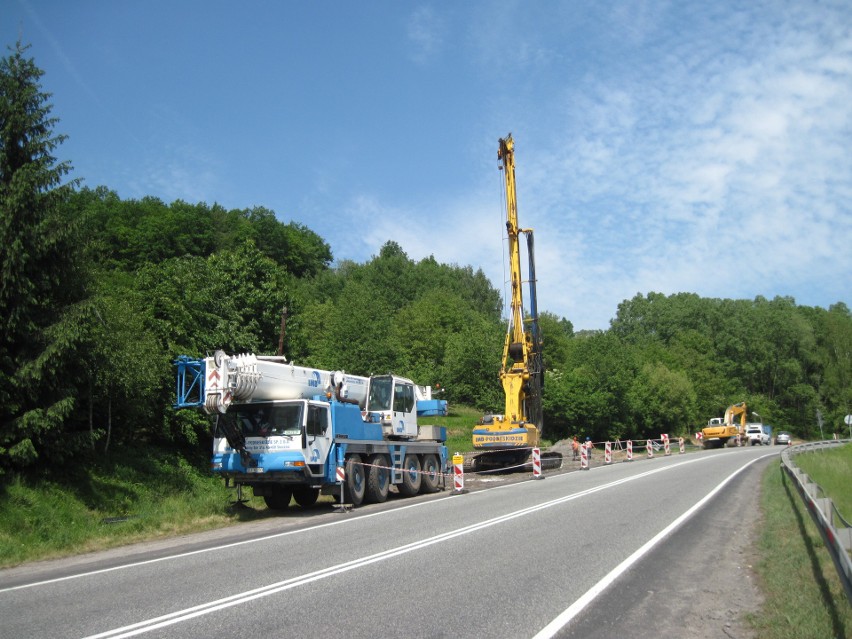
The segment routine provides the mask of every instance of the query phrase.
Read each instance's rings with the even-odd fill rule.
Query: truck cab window
[[[393,410],[396,412],[403,412],[407,413],[412,412],[414,405],[414,387],[410,384],[405,384],[397,382],[394,389],[394,402]]]
[[[297,436],[301,433],[302,419],[302,411],[303,405],[300,403],[282,404],[275,406],[273,414],[273,425],[272,434],[276,435],[293,436]]]
[[[324,407],[310,405],[308,409],[307,432],[308,436],[321,436],[325,434],[328,423],[328,409]]]
[[[368,401],[368,409],[371,411],[381,411],[390,410],[391,406],[391,398],[393,386],[393,381],[391,377],[374,377],[370,382],[369,396]]]
[[[236,421],[245,437],[292,436],[297,436],[301,433],[302,417],[302,402],[290,404],[269,404],[247,405],[240,407],[236,412]]]

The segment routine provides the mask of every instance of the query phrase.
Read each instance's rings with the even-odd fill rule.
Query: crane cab
[[[380,423],[385,437],[411,439],[417,437],[418,433],[416,396],[414,383],[410,380],[392,375],[379,375],[370,378],[370,382],[366,408],[364,415],[365,420]]]

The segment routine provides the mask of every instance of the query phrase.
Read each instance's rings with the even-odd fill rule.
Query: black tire
[[[370,466],[367,470],[367,477],[365,499],[367,502],[378,503],[382,503],[386,501],[388,494],[390,483],[390,472],[388,468],[389,464],[387,456],[383,454],[376,454],[371,457],[369,462]]]
[[[317,502],[319,495],[319,488],[314,488],[302,486],[303,487],[298,487],[293,490],[293,496],[297,504],[303,508],[308,508],[312,506]]]
[[[421,477],[420,492],[424,494],[434,493],[440,488],[440,476],[441,472],[438,458],[433,454],[423,455],[421,466],[422,473]]]
[[[421,463],[419,459],[416,455],[406,455],[403,461],[402,476],[402,481],[398,486],[399,493],[404,496],[408,497],[416,495],[420,492],[421,484]]]
[[[366,485],[365,472],[361,459],[359,455],[353,455],[347,458],[345,466],[346,479],[344,486],[344,498],[345,502],[350,503],[354,506],[360,506],[364,501]]]
[[[268,508],[272,510],[282,511],[288,509],[292,496],[292,492],[290,488],[283,486],[274,486],[270,494],[264,496],[264,500]]]

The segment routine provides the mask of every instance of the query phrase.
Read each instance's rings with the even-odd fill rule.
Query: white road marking
[[[617,566],[533,637],[533,639],[549,639],[553,637],[610,585],[661,541],[704,505],[737,475],[754,463],[773,454],[766,454],[750,461],[727,477],[705,496]]]
[[[358,568],[412,552],[518,518],[540,510],[551,508],[610,488],[684,465],[708,459],[701,457],[650,470],[633,476],[621,479],[507,514],[418,541],[320,570],[196,606],[86,637],[85,639],[123,639],[139,635],[208,614],[317,581]]]

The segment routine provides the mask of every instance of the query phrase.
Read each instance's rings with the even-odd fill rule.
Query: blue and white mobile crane
[[[418,425],[417,416],[447,415],[447,401],[432,399],[431,389],[394,375],[377,375],[369,378],[293,365],[282,356],[230,355],[218,350],[213,356],[199,359],[182,356],[177,360],[177,408],[198,408],[215,417],[212,470],[239,488],[247,486],[272,509],[285,510],[293,499],[303,507],[314,505],[321,493],[339,497],[342,486],[345,501],[355,506],[368,502],[385,502],[392,485],[403,496],[434,492],[444,487],[444,471],[447,466],[446,427]],[[338,468],[345,470],[345,481],[338,481]]]

